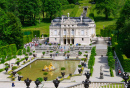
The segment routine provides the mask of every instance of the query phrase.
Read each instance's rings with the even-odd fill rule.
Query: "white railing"
[[[89,88],[126,88],[125,85],[125,83],[123,82],[91,82],[91,85],[90,83]],[[67,88],[85,88],[83,83],[77,83],[77,84],[66,87]]]

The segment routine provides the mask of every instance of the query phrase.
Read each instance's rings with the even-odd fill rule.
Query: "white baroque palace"
[[[89,45],[91,42],[90,41],[93,36],[94,38],[96,34],[95,31],[96,26],[94,21],[91,19],[87,17],[83,17],[81,14],[81,17],[69,17],[69,13],[68,12],[68,17],[66,16],[58,17],[52,20],[50,27],[50,29],[49,42],[53,42],[58,43],[62,45],[67,44],[65,45],[70,44],[74,44],[74,45],[78,43],[80,43],[82,45]]]

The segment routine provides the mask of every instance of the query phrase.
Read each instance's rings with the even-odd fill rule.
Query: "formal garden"
[[[0,82],[1,88],[8,88],[12,85],[14,87],[15,81],[17,86],[21,85],[21,87],[25,88],[25,84],[22,83],[23,82],[28,86],[34,87],[34,84],[38,85],[42,88],[43,86],[48,88],[53,87],[57,87],[61,81],[60,87],[75,88],[80,86],[82,88],[88,88],[90,83],[91,88],[103,87],[116,88],[125,88],[124,84],[129,88],[130,86],[130,78],[128,74],[130,74],[130,53],[129,55],[130,49],[130,29],[129,31],[130,21],[129,17],[130,11],[130,0],[109,0],[105,1],[101,0],[32,0],[34,1],[26,0],[0,0],[0,12],[1,14],[0,25]],[[61,17],[63,15],[67,15],[67,13],[70,13],[70,17],[80,17],[83,11],[83,6],[88,6],[87,12],[86,16],[94,20],[96,24],[96,30],[97,42],[91,41],[91,44],[85,46],[80,44],[76,45],[71,44],[66,46],[58,44],[50,43],[47,39],[49,36],[49,27],[53,19],[57,17]],[[3,83],[3,81],[7,81],[9,83]],[[44,40],[44,43],[38,43]],[[44,83],[45,81],[49,81],[45,84]],[[22,81],[21,83],[17,83],[17,82]],[[54,82],[54,85],[50,84]],[[34,81],[33,83],[30,81]],[[102,54],[105,53],[105,55]],[[32,85],[29,84],[32,83]]]

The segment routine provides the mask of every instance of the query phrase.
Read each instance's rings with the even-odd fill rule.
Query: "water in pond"
[[[23,76],[22,80],[26,80],[24,79],[28,78],[34,81],[36,80],[36,78],[40,77],[44,77],[43,73],[46,72],[41,70],[43,69],[45,65],[49,66],[50,64],[51,62],[52,64],[56,69],[56,70],[49,72],[48,73],[47,78],[48,76],[48,81],[56,79],[58,76],[61,76],[61,67],[65,67],[66,68],[65,73],[65,74],[74,73],[79,63],[79,61],[73,61],[67,60],[63,61],[59,61],[45,60],[38,60],[34,62],[21,70],[19,71],[23,74],[20,74]]]

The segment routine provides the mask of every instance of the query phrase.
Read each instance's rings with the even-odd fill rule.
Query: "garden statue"
[[[89,88],[89,84],[92,82],[88,80],[90,79],[86,79],[86,80],[81,83],[83,83],[85,88]]]
[[[8,68],[5,68],[6,72],[8,71]]]
[[[35,85],[36,83],[36,88],[38,88],[38,86],[40,83],[41,82],[37,79],[36,78]]]
[[[53,80],[53,82],[56,88],[58,88],[58,86],[60,82],[57,78],[56,80]]]
[[[42,38],[44,38],[43,33],[42,34]]]
[[[100,67],[100,72],[102,72],[102,64]]]
[[[87,79],[89,79],[91,75],[92,74],[88,72],[83,75],[85,75]]]
[[[50,65],[48,67],[45,65],[43,70],[41,71],[51,71],[55,70],[55,68],[52,64],[51,62]]]
[[[29,78],[25,79],[24,81],[26,84],[27,88],[29,88],[30,84],[32,80],[29,80]]]
[[[102,65],[100,67],[100,79],[103,79],[103,76]]]
[[[21,81],[22,76],[18,76],[18,81]]]

